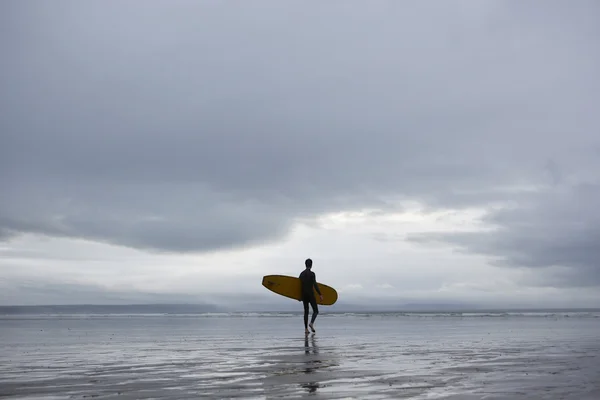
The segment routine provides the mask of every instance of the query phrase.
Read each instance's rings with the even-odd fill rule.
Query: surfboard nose
[[[275,282],[271,280],[269,280],[265,275],[262,280],[262,284],[266,286],[271,286],[275,284]]]

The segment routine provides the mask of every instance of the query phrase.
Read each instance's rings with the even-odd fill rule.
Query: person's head
[[[312,260],[309,258],[305,260],[305,264],[306,268],[311,269],[312,267]]]

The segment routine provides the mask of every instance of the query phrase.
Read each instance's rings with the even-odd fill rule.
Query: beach
[[[316,334],[305,335],[301,313],[173,314],[98,314],[0,315],[0,397],[11,399],[46,399],[107,398],[130,399],[254,398],[391,399],[600,399],[600,312],[388,313],[347,313],[331,314],[323,310],[316,321]]]

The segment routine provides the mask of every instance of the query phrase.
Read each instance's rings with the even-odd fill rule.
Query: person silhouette
[[[318,292],[321,302],[323,298],[316,280],[316,276],[312,269],[312,260],[309,258],[305,260],[305,269],[300,273],[299,278],[301,282],[301,301],[303,302],[304,310],[304,318],[305,334],[309,333],[308,327],[310,327],[313,332],[315,332],[314,323],[319,312],[315,296],[314,291]],[[310,324],[308,324],[309,303],[313,312]]]

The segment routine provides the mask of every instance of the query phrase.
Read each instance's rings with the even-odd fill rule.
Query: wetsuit
[[[305,269],[300,275],[299,278],[302,284],[302,299],[304,307],[304,319],[305,329],[308,325],[308,314],[309,310],[308,305],[310,304],[312,308],[313,312],[311,320],[311,324],[314,323],[318,313],[318,307],[314,293],[313,287],[320,296],[321,294],[319,287],[316,281],[316,274],[309,269]]]

